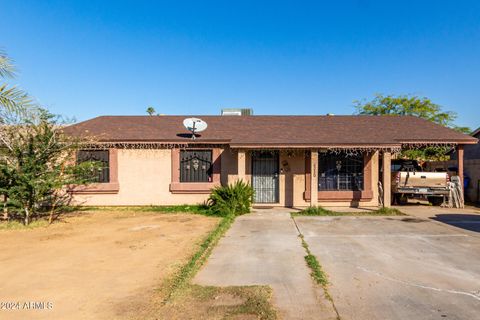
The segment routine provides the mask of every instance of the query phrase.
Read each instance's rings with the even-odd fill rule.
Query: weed
[[[405,215],[401,211],[395,208],[390,208],[384,207],[374,210],[367,211],[367,210],[360,212],[341,212],[329,210],[324,208],[320,206],[314,207],[309,207],[299,212],[292,213],[292,216],[386,216]]]
[[[316,257],[312,254],[302,234],[300,234],[300,237],[302,242],[302,246],[305,248],[307,255],[304,257],[307,264],[310,267],[311,271],[311,275],[313,279],[325,289],[325,292],[327,292],[328,279],[326,274],[323,270],[319,262]]]

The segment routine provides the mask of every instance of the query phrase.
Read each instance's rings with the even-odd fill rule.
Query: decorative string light
[[[232,148],[227,144],[209,144],[187,143],[142,142],[102,142],[90,141],[82,144],[82,148],[95,149],[106,149],[110,148],[127,149],[182,149],[205,148],[215,148],[228,149],[231,153],[235,153],[239,150],[246,150],[253,154],[256,152],[278,152],[289,157],[293,157],[297,155],[308,153],[314,148],[307,148],[303,147],[295,148],[284,148],[276,149],[271,147],[263,149],[250,149],[246,148],[242,149]],[[358,146],[354,147],[350,146],[345,147],[339,146],[327,146],[315,148],[320,152],[327,152],[337,154],[345,154],[349,156],[358,155],[364,153],[373,153],[377,151],[390,152],[395,154],[405,150],[418,149],[428,147],[445,147],[453,149],[459,144],[448,142],[444,143],[440,142],[431,143],[425,142],[413,143],[404,143],[398,146]]]

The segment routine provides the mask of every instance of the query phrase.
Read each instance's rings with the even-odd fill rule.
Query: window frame
[[[213,181],[213,149],[189,149],[187,150],[180,150],[179,157],[180,169],[179,167],[180,172],[179,183],[209,183]],[[190,157],[190,159],[186,159],[186,157]],[[205,170],[204,174],[201,173]]]
[[[373,152],[363,151],[364,161],[364,191],[317,191],[317,200],[321,202],[341,202],[343,203],[348,202],[352,205],[358,204],[360,202],[366,202],[374,200],[374,189],[377,190],[377,184],[375,181],[375,173],[378,169],[378,163],[379,159],[378,152]],[[305,153],[305,187],[303,195],[303,199],[306,201],[311,201],[311,179],[317,179],[318,175],[318,164],[317,160],[313,166],[311,162],[311,152],[307,150]],[[312,167],[315,170],[312,178]],[[318,150],[320,155],[324,150]]]
[[[196,146],[191,148],[171,148],[171,175],[170,192],[173,194],[209,194],[213,188],[221,185],[221,154],[225,152],[221,146],[210,146],[206,147],[200,146]],[[213,173],[211,182],[180,182],[180,150],[212,150],[212,167]]]
[[[106,149],[107,150],[100,149],[96,150],[82,149],[77,152],[76,159],[76,163],[78,164],[89,161],[101,162],[101,163],[105,164],[97,175],[97,179],[96,179],[91,183],[102,183],[100,184],[110,183],[110,150]],[[95,153],[102,153],[106,154],[106,158],[105,156],[95,157],[91,157]],[[91,155],[81,160],[81,153],[88,153]]]
[[[335,153],[331,152],[321,152],[318,157],[318,178],[317,189],[319,192],[344,191],[365,191],[365,158],[363,153],[359,154],[349,154],[346,152]]]
[[[75,184],[68,186],[68,193],[83,195],[81,194],[119,194],[120,186],[118,176],[118,148],[108,148],[109,154],[109,183],[95,183],[95,182],[82,185],[75,185]],[[72,162],[76,162],[77,158],[75,154],[72,158]]]

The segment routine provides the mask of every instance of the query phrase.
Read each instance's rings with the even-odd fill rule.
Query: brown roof
[[[298,146],[312,147],[333,146],[396,146],[407,143],[411,144],[450,143],[463,143],[467,144],[476,143],[477,139],[450,129],[413,116],[196,116],[207,122],[208,127],[195,142],[200,143],[224,143],[229,144],[233,147]],[[182,123],[187,116],[101,116],[71,126],[65,129],[69,134],[96,136],[100,142],[147,142],[170,143],[191,143],[192,141]]]

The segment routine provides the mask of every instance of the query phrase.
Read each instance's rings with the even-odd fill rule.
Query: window
[[[328,153],[319,153],[319,173],[318,190],[328,191],[331,190],[351,190],[355,191],[359,190],[363,190],[364,180],[363,170],[364,166],[363,154],[355,155],[351,155],[343,152],[337,154],[328,152]]]
[[[88,161],[97,162],[101,163],[101,169],[97,172],[91,173],[95,175],[94,181],[100,183],[106,183],[110,182],[109,154],[109,150],[80,150],[77,155],[77,163],[80,163]]]
[[[212,173],[213,169],[212,164],[212,150],[181,150],[180,153],[180,182],[212,182]]]

